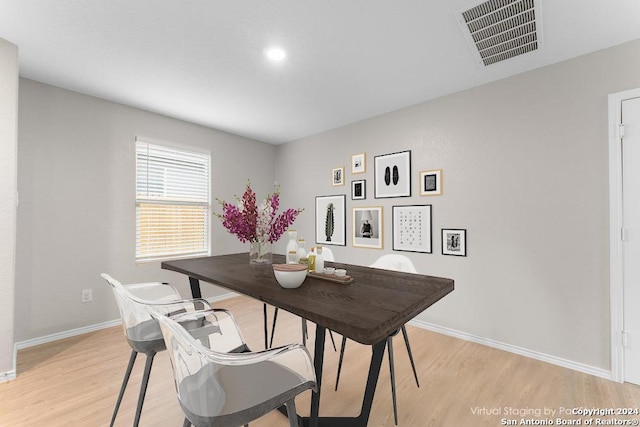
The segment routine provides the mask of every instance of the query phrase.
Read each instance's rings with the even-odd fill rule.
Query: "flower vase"
[[[272,264],[272,243],[268,242],[256,242],[250,242],[250,246],[249,257],[250,264]]]
[[[286,248],[286,263],[289,264],[298,262],[298,254],[297,233],[295,230],[288,230],[289,237],[289,241]]]

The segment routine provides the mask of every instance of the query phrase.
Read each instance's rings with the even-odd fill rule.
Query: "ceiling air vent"
[[[458,13],[458,20],[480,64],[486,66],[536,50],[541,45],[539,11],[539,0],[489,0]]]

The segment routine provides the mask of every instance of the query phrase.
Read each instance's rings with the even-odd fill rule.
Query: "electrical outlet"
[[[93,301],[92,300],[92,289],[84,289],[86,290],[82,290],[81,301],[84,303]]]

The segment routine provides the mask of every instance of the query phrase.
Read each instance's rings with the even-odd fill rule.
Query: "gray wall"
[[[14,344],[14,296],[16,265],[16,214],[17,192],[17,168],[18,80],[18,47],[0,38],[0,219],[0,275],[0,383],[6,378],[15,376]]]
[[[408,254],[422,273],[455,278],[456,290],[418,319],[469,334],[599,368],[609,370],[608,188],[607,175],[607,94],[640,87],[640,40],[276,147],[215,131],[27,80],[20,80],[19,151],[19,190],[16,298],[16,341],[24,340],[118,318],[110,293],[97,274],[105,270],[124,281],[170,279],[186,291],[186,278],[161,271],[157,263],[136,265],[134,261],[134,137],[139,135],[212,149],[214,197],[228,199],[243,191],[243,183],[250,177],[260,197],[271,191],[274,177],[282,186],[282,207],[305,207],[294,228],[310,243],[314,240],[314,196],[347,193],[347,206],[384,206],[385,244],[383,251],[350,247],[332,247],[338,260],[365,265],[391,250],[391,206],[403,204],[433,204],[433,254]],[[423,169],[443,168],[443,196],[420,197],[414,184],[412,198],[373,199],[373,156],[407,149],[412,151],[413,176]],[[440,228],[468,228],[468,258],[440,256]],[[247,250],[213,220],[213,253]],[[367,201],[350,201],[350,180],[367,178]],[[367,171],[364,175],[350,175],[351,154],[367,152]],[[347,186],[331,187],[330,169],[345,165]],[[94,288],[94,303],[80,304],[80,290]],[[285,239],[275,247],[282,251],[287,243]],[[222,292],[206,286],[208,293]]]
[[[349,236],[347,247],[332,247],[337,260],[364,265],[391,251],[391,206],[407,204],[433,204],[433,254],[407,253],[421,273],[455,278],[456,291],[418,317],[422,320],[487,339],[608,370],[610,366],[608,235],[608,166],[607,94],[640,86],[640,41],[636,41],[357,123],[280,146],[276,158],[276,178],[282,183],[283,205],[306,208],[295,227],[310,241],[314,239],[314,195],[347,194],[347,235],[351,236],[351,208],[355,206],[384,206],[384,250],[352,248]],[[414,181],[411,198],[373,199],[374,156],[411,149]],[[468,258],[440,255],[440,228],[466,228],[468,232]],[[443,196],[420,196],[416,183],[419,170],[443,169]],[[350,201],[350,180],[367,179],[367,201]],[[367,155],[366,175],[350,174],[350,155],[364,151]],[[331,168],[346,166],[346,187],[331,187]]]
[[[98,274],[108,272],[123,282],[166,280],[176,283],[183,293],[188,295],[188,282],[184,276],[160,270],[158,263],[135,264],[135,137],[139,135],[207,149],[212,152],[212,188],[214,209],[219,210],[214,198],[229,200],[244,191],[244,183],[250,178],[260,197],[273,190],[274,146],[187,123],[21,78],[19,102],[19,190],[16,295],[16,316],[15,337],[18,342],[119,318],[112,294]],[[213,218],[212,223],[212,249],[214,254],[247,250]],[[81,303],[81,289],[93,288],[93,303]],[[224,291],[207,285],[203,290],[207,297]]]

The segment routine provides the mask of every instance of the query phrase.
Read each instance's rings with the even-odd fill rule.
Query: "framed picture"
[[[398,251],[420,252],[425,253],[432,253],[432,205],[414,205],[412,206],[392,206],[393,242],[392,249]]]
[[[366,199],[366,180],[356,180],[351,182],[351,200],[362,200]]]
[[[411,150],[374,157],[374,198],[407,197],[411,196]]]
[[[467,256],[466,233],[466,229],[442,229],[442,255]]]
[[[382,206],[376,207],[359,207],[353,208],[353,222],[352,226],[353,232],[352,238],[353,246],[356,247],[383,249],[383,229]]]
[[[442,169],[437,170],[421,171],[420,174],[420,196],[437,195],[442,195]]]
[[[352,155],[351,169],[351,173],[354,174],[365,173],[366,171],[366,157],[365,153],[362,153],[358,154]]]
[[[316,225],[316,243],[326,245],[335,245],[346,246],[346,195],[319,196],[316,197],[316,217],[315,221]]]
[[[344,167],[340,167],[332,169],[332,185],[335,186],[340,186],[344,185]]]

